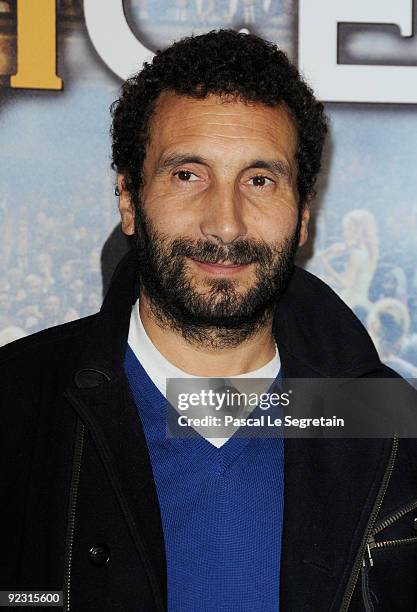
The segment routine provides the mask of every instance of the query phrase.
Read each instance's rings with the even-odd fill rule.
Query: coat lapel
[[[146,569],[158,610],[162,612],[166,609],[166,563],[162,524],[158,500],[145,436],[123,368],[132,305],[138,296],[138,274],[135,262],[134,252],[129,252],[119,265],[113,277],[111,286],[99,314],[94,320],[71,385],[67,388],[65,395],[89,430],[108,474],[138,552]]]
[[[285,439],[284,484],[284,512],[281,555],[280,604],[282,610],[302,610],[306,612],[321,610],[335,612],[339,609],[389,457],[392,444],[391,439]],[[275,313],[274,332],[281,358],[283,378],[354,377],[378,370],[381,364],[365,329],[332,290],[318,279],[304,271],[296,269],[292,280]]]
[[[120,377],[93,388],[71,388],[66,391],[66,396],[84,423],[88,428],[115,492],[138,553],[147,572],[150,585],[153,591],[158,610],[162,611],[166,609],[166,561],[161,516],[145,437],[137,410],[130,395],[130,390],[124,377]]]
[[[322,610],[338,611],[376,498],[390,454],[392,439],[285,439],[284,479],[284,511],[281,556],[280,599],[281,611],[300,610],[307,612]],[[281,350],[282,362],[307,376],[308,371]]]

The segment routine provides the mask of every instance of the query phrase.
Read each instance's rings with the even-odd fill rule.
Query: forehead
[[[284,105],[272,107],[256,102],[246,102],[232,97],[226,98],[211,94],[203,99],[197,99],[165,91],[159,98],[151,121],[150,140],[150,148],[161,154],[165,150],[179,145],[208,146],[220,146],[225,153],[227,149],[241,153],[247,148],[255,148],[272,153],[281,152],[291,160],[295,155],[297,144],[297,129],[289,112]]]

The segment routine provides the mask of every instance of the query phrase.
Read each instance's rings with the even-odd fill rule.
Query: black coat
[[[139,292],[134,255],[130,252],[118,267],[100,313],[32,335],[0,349],[1,403],[1,450],[0,589],[63,590],[65,594],[65,609],[82,612],[161,612],[166,609],[166,566],[162,525],[146,442],[123,368],[131,308]],[[363,611],[363,597],[370,598],[378,612],[416,611],[417,550],[417,532],[413,530],[414,504],[417,499],[417,456],[415,440],[291,439],[285,441],[285,486],[281,573],[281,612]],[[285,377],[324,377],[396,376],[382,364],[363,326],[327,285],[312,275],[296,268],[287,290],[275,309],[274,329]],[[393,517],[377,537],[389,543],[373,550],[373,568],[366,561],[368,536],[376,522],[394,512]]]

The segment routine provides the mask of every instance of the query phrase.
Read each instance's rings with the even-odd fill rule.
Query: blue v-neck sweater
[[[279,608],[279,588],[284,476],[284,440],[280,438],[253,438],[233,436],[219,449],[202,437],[166,438],[166,400],[149,377],[128,345],[125,360],[125,369],[146,437],[161,513],[165,544],[167,565],[168,612],[277,612]]]

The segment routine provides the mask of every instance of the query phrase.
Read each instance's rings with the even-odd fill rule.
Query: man
[[[1,589],[64,590],[65,611],[133,611],[336,611],[383,610],[414,610],[416,602],[417,540],[413,527],[417,466],[414,440],[288,439],[279,438],[182,439],[165,436],[166,378],[189,376],[202,377],[388,377],[396,375],[381,363],[367,333],[349,309],[321,280],[293,266],[295,252],[307,239],[309,211],[326,131],[323,109],[284,54],[273,45],[251,35],[218,31],[180,41],[159,54],[125,85],[113,109],[113,163],[118,175],[116,188],[124,233],[134,236],[135,247],[118,266],[100,313],[17,341],[1,350],[4,424],[3,501]]]

